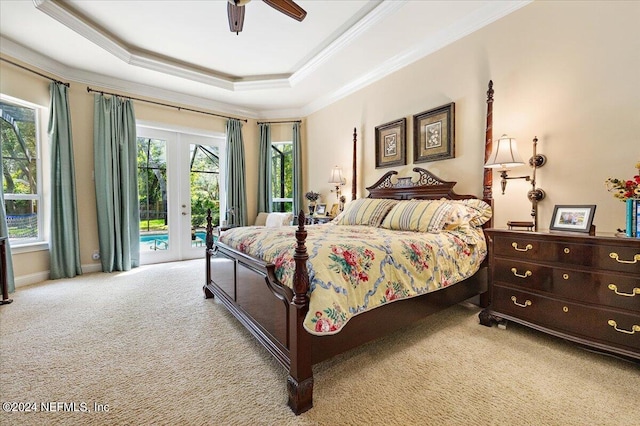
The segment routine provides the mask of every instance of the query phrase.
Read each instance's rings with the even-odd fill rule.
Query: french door
[[[207,135],[161,129],[139,125],[137,129],[138,141],[138,180],[140,211],[140,256],[141,264],[164,262],[204,257],[205,243],[206,212],[209,208],[213,211],[214,226],[219,223],[220,212],[225,212],[224,203],[224,135]]]

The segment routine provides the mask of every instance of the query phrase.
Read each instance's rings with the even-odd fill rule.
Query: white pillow
[[[286,226],[290,224],[292,220],[292,213],[274,213],[276,212],[268,214],[265,225],[267,227],[275,227]]]

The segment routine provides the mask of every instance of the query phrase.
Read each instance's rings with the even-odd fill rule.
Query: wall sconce
[[[346,184],[346,180],[343,176],[342,172],[342,168],[335,166],[331,172],[330,178],[328,182],[335,185],[335,191],[337,196],[338,202],[340,199],[341,192],[340,187]]]
[[[502,195],[506,188],[507,180],[512,179],[524,179],[531,182],[532,188],[527,194],[528,199],[531,201],[532,205],[531,215],[533,219],[533,223],[529,224],[537,231],[537,203],[545,198],[545,192],[541,189],[536,187],[536,172],[537,168],[542,167],[546,162],[546,157],[537,153],[537,137],[533,137],[533,155],[529,160],[529,165],[533,168],[533,172],[531,176],[508,176],[508,167],[517,167],[525,164],[522,160],[518,152],[516,140],[505,135],[496,141],[489,158],[483,167],[500,169]],[[530,226],[526,223],[521,223],[520,226]]]

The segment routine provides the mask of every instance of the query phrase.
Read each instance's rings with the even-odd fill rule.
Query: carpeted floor
[[[461,304],[424,320],[408,330],[367,345],[315,366],[314,409],[296,418],[286,406],[286,372],[220,304],[203,298],[204,260],[146,266],[125,273],[89,274],[72,279],[51,281],[17,290],[13,304],[0,307],[0,399],[3,404],[0,420],[1,425],[228,425],[617,425],[640,425],[637,397],[640,386],[640,366],[583,350],[570,344],[514,324],[503,330],[478,325],[478,307]],[[13,408],[39,412],[3,412]],[[47,406],[56,412],[42,412]]]

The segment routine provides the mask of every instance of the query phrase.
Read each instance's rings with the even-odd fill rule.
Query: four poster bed
[[[297,226],[280,228],[246,227],[229,229],[214,243],[211,216],[207,217],[205,298],[216,297],[289,372],[287,383],[288,405],[297,415],[312,407],[313,365],[348,350],[403,328],[427,316],[480,294],[482,305],[486,300],[486,245],[482,228],[491,225],[491,171],[484,169],[485,199],[456,194],[453,189],[456,182],[447,182],[420,168],[413,168],[419,177],[395,177],[397,171],[389,171],[368,189],[368,197],[356,200],[356,134],[354,128],[353,188],[352,201],[338,217],[328,224],[305,226],[304,213],[300,213]],[[493,90],[490,82],[488,94],[487,125],[485,157],[490,154]]]

